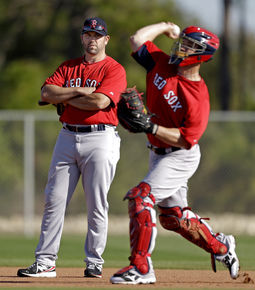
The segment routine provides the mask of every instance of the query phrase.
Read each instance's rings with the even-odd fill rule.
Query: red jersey
[[[155,123],[170,128],[179,128],[183,138],[189,143],[190,148],[197,143],[207,127],[210,109],[208,89],[203,79],[199,81],[191,81],[177,74],[177,65],[168,64],[170,57],[157,47],[154,43],[147,41],[132,55],[136,60],[140,64],[147,70],[146,84],[147,88],[146,95],[147,106],[150,112],[156,115],[151,119]],[[151,144],[158,147],[169,147],[169,145],[161,141],[151,134],[147,134],[148,138]]]
[[[67,104],[65,111],[60,117],[60,121],[70,124],[90,125],[91,124],[109,124],[117,126],[118,122],[116,105],[119,101],[120,93],[127,87],[126,73],[123,67],[119,63],[107,55],[104,60],[90,64],[84,61],[84,57],[66,61],[59,66],[52,76],[46,79],[44,85],[49,84],[56,85],[62,87],[96,87],[95,93],[101,93],[109,97],[112,101],[110,106],[102,110],[82,110]]]

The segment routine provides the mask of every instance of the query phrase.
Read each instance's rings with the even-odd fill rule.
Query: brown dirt
[[[156,284],[144,285],[139,285],[139,287],[146,289],[152,288],[163,289],[176,288],[180,289],[185,288],[204,289],[202,288],[211,289],[225,289],[223,288],[232,289],[254,289],[255,271],[241,272],[239,278],[235,280],[231,279],[227,271],[219,271],[215,273],[211,271],[203,270],[155,270],[157,279]],[[52,287],[85,288],[110,288],[114,289],[121,288],[129,288],[133,286],[129,285],[112,285],[109,281],[112,274],[119,269],[113,269],[105,268],[103,271],[103,278],[100,279],[96,278],[83,278],[83,268],[57,268],[57,278],[21,278],[16,276],[17,268],[11,267],[0,267],[0,288],[4,287],[8,288],[39,287]]]

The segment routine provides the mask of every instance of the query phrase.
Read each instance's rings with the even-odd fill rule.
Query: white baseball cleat
[[[110,282],[114,284],[133,284],[131,285],[140,284],[152,284],[156,282],[156,278],[153,270],[144,275],[138,272],[137,268],[134,266],[129,266],[120,270],[116,273],[110,278]]]
[[[228,252],[224,255],[214,255],[215,259],[220,262],[223,263],[224,266],[227,267],[230,273],[230,275],[232,279],[236,279],[239,275],[239,268],[240,270],[239,261],[237,255],[235,252],[235,238],[231,235],[229,235],[227,236],[222,233],[221,233],[215,238],[226,245],[228,249]]]

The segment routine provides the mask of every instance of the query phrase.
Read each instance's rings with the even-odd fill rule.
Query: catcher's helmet
[[[182,31],[180,35],[179,39],[173,46],[172,51],[169,62],[171,64],[176,64],[180,66],[184,66],[192,64],[197,63],[205,62],[210,60],[215,52],[219,47],[220,42],[218,36],[209,31],[200,27],[194,26],[189,26]]]

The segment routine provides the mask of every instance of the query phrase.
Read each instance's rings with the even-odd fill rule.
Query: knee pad
[[[159,218],[161,224],[165,229],[177,232],[178,233],[191,242],[197,245],[212,254],[223,254],[227,252],[227,248],[226,245],[218,241],[212,231],[209,225],[199,216],[192,212],[190,208],[181,208],[177,206],[177,207],[166,208],[160,207],[159,208],[160,213]]]
[[[142,182],[137,186],[131,189],[126,195],[124,199],[128,199],[128,209],[130,220],[129,228],[130,232],[130,241],[131,255],[130,259],[131,265],[135,265],[142,274],[146,274],[150,269],[151,265],[150,260],[150,256],[154,248],[157,231],[156,228],[156,216],[155,211],[153,207],[155,203],[155,199],[151,192],[149,184]]]
[[[166,208],[158,206],[160,214],[159,217],[160,224],[161,224],[163,228],[168,229],[166,230],[177,231],[180,227],[181,221],[182,215],[183,217],[182,208],[177,206],[175,207]]]

